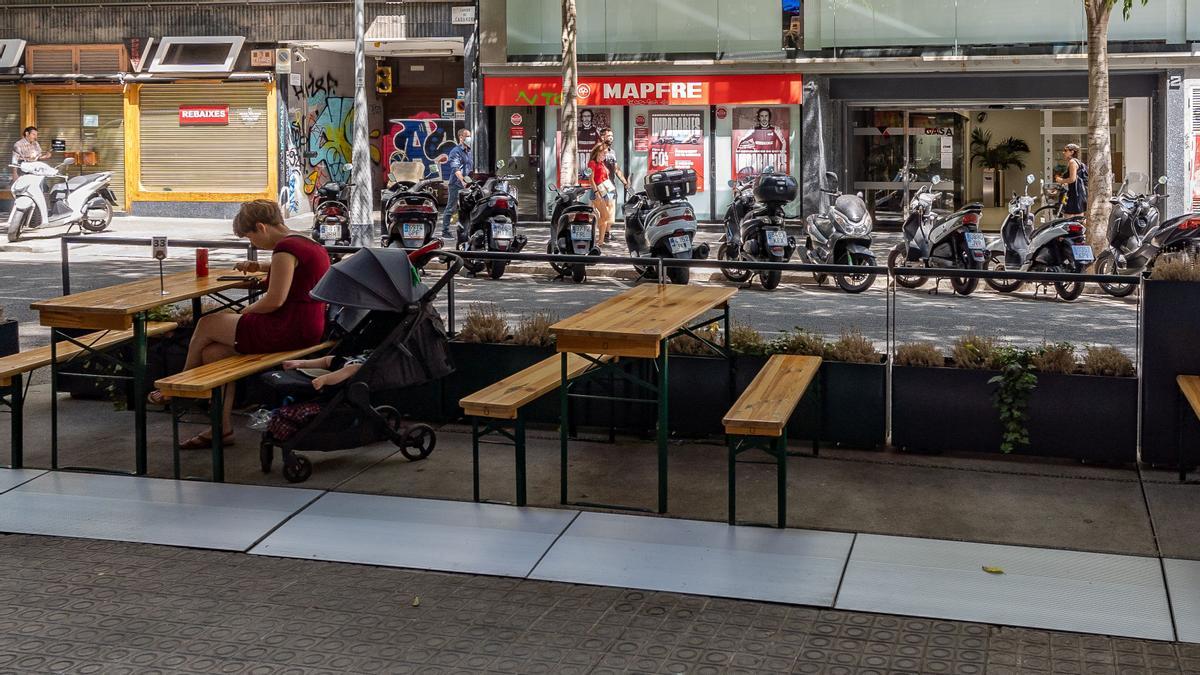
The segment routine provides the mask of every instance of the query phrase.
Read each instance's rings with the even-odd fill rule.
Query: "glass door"
[[[908,116],[909,180],[907,186],[910,194],[926,185],[944,194],[943,200],[937,205],[943,209],[952,211],[961,207],[964,201],[965,142],[965,116],[956,112],[909,112]],[[931,181],[934,176],[940,176],[941,183],[934,185]],[[905,205],[909,201],[906,194]]]
[[[539,118],[539,109],[531,106],[518,107],[509,106],[496,108],[496,132],[494,140],[497,174],[520,174],[521,178],[509,183],[516,188],[518,199],[518,215],[522,217],[537,218],[540,212],[541,158],[541,124]]]

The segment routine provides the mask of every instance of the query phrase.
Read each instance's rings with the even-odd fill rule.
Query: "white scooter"
[[[14,199],[8,221],[7,232],[8,242],[18,241],[23,231],[45,226],[77,226],[89,232],[102,232],[111,222],[116,199],[109,187],[112,172],[101,172],[69,178],[62,174],[62,169],[75,163],[74,158],[67,158],[62,164],[52,167],[42,162],[23,162],[19,165],[9,165],[21,172],[10,188]]]

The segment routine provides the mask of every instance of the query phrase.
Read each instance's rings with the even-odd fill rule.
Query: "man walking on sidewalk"
[[[470,147],[471,133],[469,129],[464,128],[459,130],[457,135],[458,145],[448,153],[448,162],[451,174],[448,186],[448,198],[443,217],[441,236],[445,238],[450,237],[449,223],[452,215],[458,207],[458,195],[469,179],[470,174],[474,172],[474,166],[473,155]],[[465,229],[466,223],[460,223]]]

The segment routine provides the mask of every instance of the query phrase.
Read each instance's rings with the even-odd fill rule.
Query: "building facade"
[[[1060,149],[1070,141],[1087,148],[1086,23],[1080,3],[1021,0],[999,3],[982,0],[698,0],[684,4],[609,0],[579,4],[580,103],[615,130],[622,162],[636,180],[652,167],[698,161],[707,181],[695,200],[699,216],[718,219],[730,199],[729,179],[753,173],[768,164],[801,177],[804,195],[794,209],[808,213],[820,208],[825,171],[837,172],[843,190],[862,191],[880,223],[897,222],[910,195],[937,175],[956,205],[975,200],[1002,207],[1005,192],[1023,188],[1026,173],[1048,182],[1063,169]],[[1192,72],[1194,42],[1200,41],[1200,1],[1163,0],[1134,8],[1129,19],[1114,15],[1110,35],[1114,174],[1118,182],[1127,177],[1167,175],[1171,196],[1166,209],[1174,214],[1200,200],[1195,168],[1200,119],[1200,72]],[[494,138],[493,158],[527,168],[529,185],[544,206],[546,180],[555,180],[559,42],[558,0],[498,0],[484,4],[481,17],[483,86]],[[1013,137],[1029,146],[1021,168],[993,172],[973,159],[972,140],[996,143]],[[698,84],[700,98],[676,97]],[[694,142],[682,155],[674,146],[682,140]],[[782,85],[763,92],[763,82]]]
[[[309,211],[313,192],[326,181],[348,181],[346,166],[352,159],[354,78],[353,2],[219,2],[203,3],[10,0],[0,30],[0,145],[11,146],[25,126],[38,126],[43,148],[78,160],[71,172],[113,171],[119,210],[135,215],[228,216],[247,198],[276,198],[289,216]],[[446,149],[439,139],[465,123],[466,99],[475,92],[469,42],[475,31],[474,2],[366,2],[368,90],[374,185],[381,185],[391,160],[420,161],[425,172],[438,172],[437,153]],[[0,200],[5,199],[9,171],[0,178]]]

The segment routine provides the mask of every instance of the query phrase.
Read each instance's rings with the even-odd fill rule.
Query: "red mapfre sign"
[[[229,119],[228,106],[179,106],[179,125],[183,126],[196,125],[212,125],[223,126],[228,125]]]
[[[704,75],[601,77],[580,77],[576,96],[580,105],[591,106],[666,105],[775,105],[798,104],[802,103],[802,80],[799,74],[780,75]],[[561,79],[552,77],[486,77],[484,83],[484,104],[488,106],[556,106],[561,104]]]

